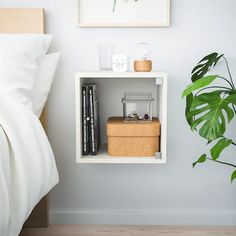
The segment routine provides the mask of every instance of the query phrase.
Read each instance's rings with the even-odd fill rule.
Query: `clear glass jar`
[[[152,69],[152,61],[150,59],[150,47],[149,43],[143,42],[141,42],[137,44],[136,55],[136,60],[134,62],[134,70],[137,72],[150,72]]]
[[[98,43],[99,55],[99,65],[101,70],[112,70],[112,57],[115,51],[115,47],[117,45],[113,43],[100,43],[99,45]]]
[[[141,42],[137,44],[136,55],[136,60],[144,61],[145,60],[150,60],[150,47],[149,43],[145,42]]]

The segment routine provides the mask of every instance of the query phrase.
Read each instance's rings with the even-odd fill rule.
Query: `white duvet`
[[[17,101],[5,95],[0,95],[0,236],[18,236],[23,225],[34,207],[42,197],[48,193],[50,189],[54,187],[58,182],[58,174],[52,150],[46,135],[38,119],[33,113],[32,111]]]

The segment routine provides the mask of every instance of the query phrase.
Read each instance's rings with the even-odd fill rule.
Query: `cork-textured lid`
[[[124,121],[123,117],[110,117],[107,122],[107,136],[113,136],[118,137],[127,136],[125,137],[133,136],[137,137],[152,136],[150,137],[156,136],[160,136],[160,123],[158,119],[159,118],[153,118],[153,120],[149,122],[138,122],[140,121],[134,122],[130,122]]]

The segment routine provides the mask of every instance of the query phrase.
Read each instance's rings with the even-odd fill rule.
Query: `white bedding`
[[[30,109],[7,95],[0,95],[0,181],[0,236],[18,236],[25,221],[28,217],[34,207],[43,196],[47,194],[49,190],[55,186],[58,182],[58,174],[53,154],[46,135],[38,119]]]

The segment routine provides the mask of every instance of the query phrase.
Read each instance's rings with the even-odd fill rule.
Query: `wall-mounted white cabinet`
[[[166,163],[167,135],[167,74],[160,72],[141,73],[133,72],[120,73],[106,72],[84,72],[82,73],[77,73],[75,77],[75,95],[76,101],[75,105],[76,115],[76,162],[79,163],[144,163],[161,164]],[[160,151],[153,157],[112,157],[107,154],[107,147],[106,124],[109,117],[114,116],[122,116],[123,110],[121,99],[126,91],[151,92],[154,98],[153,109],[153,116],[159,118],[161,124]],[[98,98],[99,100],[101,140],[102,145],[97,155],[82,155],[82,127],[81,125],[82,121],[81,110],[82,112],[81,93],[82,85],[86,83],[97,83],[99,90]]]

